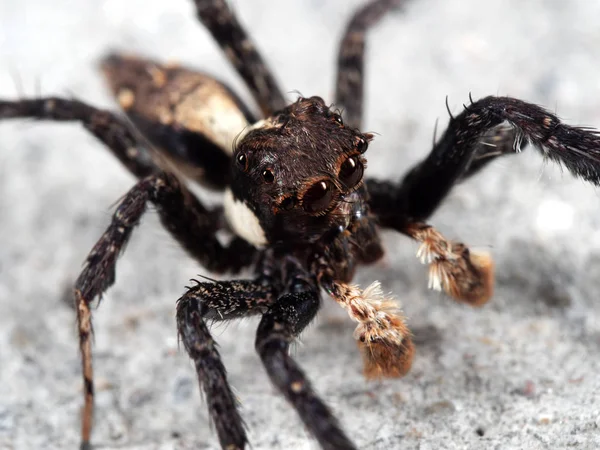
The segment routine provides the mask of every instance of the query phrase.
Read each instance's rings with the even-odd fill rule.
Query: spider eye
[[[342,163],[339,174],[339,178],[342,183],[346,188],[350,189],[357,185],[362,178],[364,171],[364,167],[360,160],[355,156],[351,156]]]
[[[305,193],[302,199],[302,204],[305,210],[310,213],[317,213],[326,210],[329,206],[334,197],[333,185],[330,181],[324,180],[316,183],[309,188]]]
[[[266,169],[262,171],[261,175],[263,180],[267,183],[273,183],[275,179],[274,175],[271,169]]]
[[[356,147],[358,151],[362,154],[365,153],[368,147],[368,141],[363,137],[358,137],[357,140]]]
[[[248,169],[248,162],[247,157],[245,153],[241,153],[236,157],[236,161],[239,166],[245,171]]]

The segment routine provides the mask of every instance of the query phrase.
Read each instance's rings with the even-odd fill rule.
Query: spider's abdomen
[[[228,177],[223,177],[223,173],[229,173],[228,169],[235,139],[244,128],[254,120],[236,96],[224,85],[208,75],[173,65],[163,65],[150,60],[109,54],[102,62],[102,68],[112,91],[120,105],[132,121],[153,144],[158,146],[178,164],[191,177],[210,187],[222,189],[229,183]]]

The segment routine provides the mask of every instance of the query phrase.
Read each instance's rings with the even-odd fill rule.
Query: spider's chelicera
[[[362,352],[366,377],[396,377],[408,372],[415,351],[403,317],[393,300],[383,297],[377,281],[363,289],[350,283],[357,266],[374,262],[384,255],[378,229],[391,227],[421,243],[417,255],[430,269],[430,287],[447,293],[456,300],[477,306],[487,302],[493,291],[493,262],[487,254],[470,251],[464,244],[447,240],[426,221],[456,183],[471,176],[500,155],[515,154],[525,142],[587,181],[600,185],[600,138],[597,131],[569,126],[541,107],[509,97],[487,97],[470,103],[454,118],[428,156],[398,183],[365,179],[366,153],[373,135],[360,132],[363,94],[363,65],[366,31],[402,0],[374,0],[355,12],[347,27],[339,50],[335,110],[320,97],[300,98],[289,105],[266,65],[224,0],[195,0],[199,20],[208,28],[247,85],[260,108],[263,119],[254,116],[228,87],[204,73],[129,56],[112,55],[104,59],[102,69],[116,98],[135,128],[117,115],[76,100],[55,97],[0,101],[0,119],[23,117],[60,121],[79,121],[109,149],[140,180],[119,203],[110,225],[89,254],[75,287],[85,398],[82,425],[82,449],[90,446],[94,388],[92,368],[90,303],[114,283],[117,258],[150,203],[154,205],[164,226],[191,256],[213,272],[235,272],[248,267],[254,275],[250,280],[198,282],[177,301],[177,327],[181,339],[195,366],[221,446],[229,450],[246,448],[248,442],[245,428],[207,321],[222,321],[253,315],[261,315],[255,345],[271,380],[297,411],[304,424],[324,449],[356,449],[288,352],[290,345],[318,312],[322,289],[343,307],[357,324],[355,337]],[[180,175],[224,193],[223,207],[208,209],[187,188]],[[221,230],[230,231],[231,239],[224,245],[216,236]]]

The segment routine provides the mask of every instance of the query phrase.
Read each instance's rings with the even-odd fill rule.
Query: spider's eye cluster
[[[241,151],[235,158],[237,165],[245,172],[247,172],[249,167],[249,163],[247,154]],[[261,171],[261,177],[265,183],[270,184],[275,181],[275,176],[273,171],[271,168],[267,168]]]
[[[335,193],[333,184],[327,180],[322,180],[312,185],[304,194],[302,198],[302,205],[305,210],[310,213],[318,213],[326,210],[333,200]]]
[[[363,176],[364,171],[364,167],[362,163],[357,156],[351,156],[343,162],[340,168],[339,177],[342,184],[348,189],[352,189],[359,183]]]

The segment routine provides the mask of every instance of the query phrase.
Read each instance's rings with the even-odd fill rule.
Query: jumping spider
[[[383,254],[378,229],[392,228],[420,242],[418,255],[430,268],[430,286],[470,305],[481,305],[490,298],[493,288],[493,265],[489,255],[470,251],[464,244],[447,240],[426,222],[455,183],[472,175],[499,156],[516,152],[524,142],[541,149],[543,156],[567,167],[572,173],[596,185],[600,184],[600,138],[596,131],[563,125],[556,116],[537,106],[508,97],[488,97],[466,105],[464,111],[454,117],[428,157],[411,170],[400,183],[364,180],[365,154],[374,135],[361,132],[364,37],[368,29],[401,0],[375,0],[357,11],[348,25],[340,46],[335,109],[318,97],[301,97],[289,106],[267,67],[224,0],[196,0],[198,15],[243,78],[260,107],[264,119],[258,121],[229,88],[208,75],[129,56],[111,55],[103,61],[103,70],[118,101],[143,138],[123,119],[74,99],[43,98],[0,101],[0,117],[82,122],[140,180],[119,202],[110,225],[90,253],[75,287],[85,398],[82,426],[82,448],[89,448],[94,390],[91,360],[91,303],[114,282],[116,260],[149,204],[155,205],[163,225],[190,254],[213,272],[235,272],[250,267],[255,275],[253,280],[198,282],[177,301],[177,324],[180,337],[194,363],[222,448],[231,449],[245,448],[247,436],[223,366],[206,323],[261,314],[255,346],[273,383],[286,397],[324,449],[355,449],[288,352],[289,346],[317,314],[322,288],[358,323],[355,334],[364,359],[366,377],[400,377],[409,370],[414,351],[409,330],[394,302],[382,295],[377,282],[364,289],[351,284],[356,266],[377,261]],[[174,166],[192,180],[224,193],[224,208],[206,209],[169,168]],[[216,234],[226,229],[233,237],[223,245]]]

